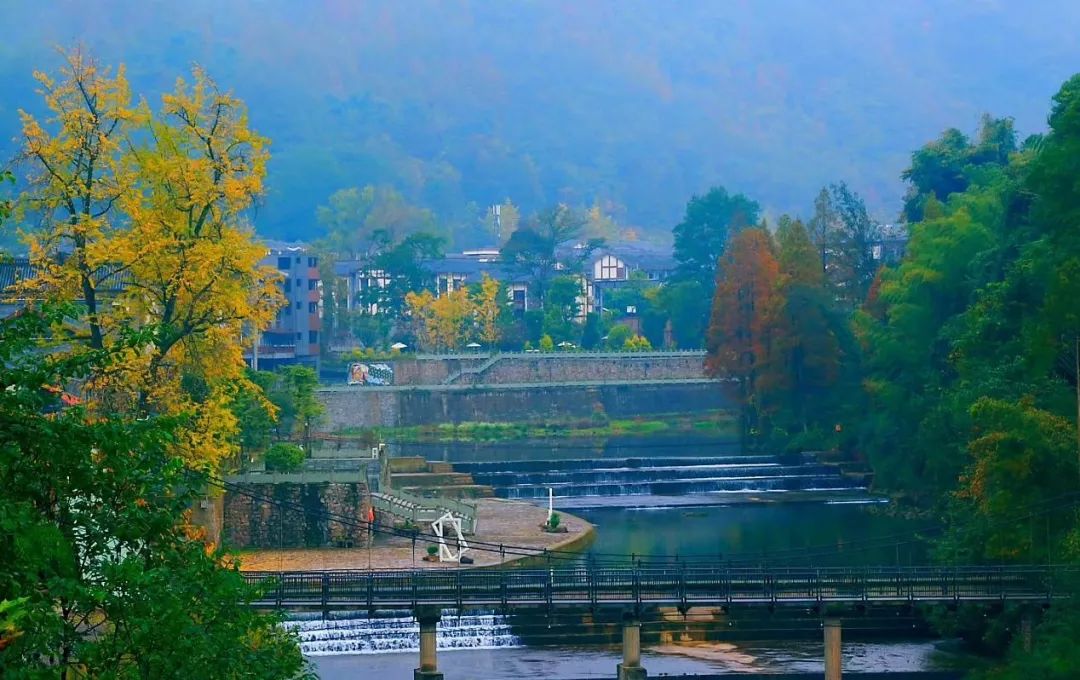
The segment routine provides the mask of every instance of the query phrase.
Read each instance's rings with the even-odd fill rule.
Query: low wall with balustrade
[[[487,385],[615,380],[661,380],[706,378],[703,367],[704,351],[600,352],[567,351],[563,352],[478,353],[417,355],[386,360],[371,360],[366,363],[385,363],[393,368],[393,384],[400,386],[483,384]],[[330,384],[345,383],[344,373],[339,376],[331,374],[324,375],[324,381]]]

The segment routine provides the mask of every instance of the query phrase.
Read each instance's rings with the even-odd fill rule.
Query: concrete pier
[[[841,641],[841,621],[837,619],[827,619],[824,623],[824,636],[825,680],[841,680],[842,672]]]
[[[438,671],[436,651],[437,635],[437,626],[441,618],[441,611],[435,607],[418,607],[415,614],[419,623],[420,667],[414,670],[414,680],[443,680],[443,674]]]
[[[1029,610],[1025,608],[1020,621],[1020,638],[1023,651],[1028,652],[1032,652],[1033,638],[1033,613]]]
[[[647,671],[641,664],[640,620],[636,616],[632,617],[624,617],[622,630],[623,660],[617,667],[617,680],[647,680]]]

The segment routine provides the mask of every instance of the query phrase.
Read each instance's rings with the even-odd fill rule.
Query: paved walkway
[[[416,542],[414,562],[413,543],[409,538],[384,535],[377,535],[373,548],[264,550],[240,553],[239,558],[241,569],[247,571],[298,571],[352,569],[365,569],[369,567],[376,569],[451,568],[459,566],[453,563],[431,563],[422,560],[430,543],[423,541],[423,534]],[[530,503],[500,499],[480,499],[478,503],[479,531],[476,536],[466,537],[466,541],[527,547],[533,554],[542,555],[545,549],[553,550],[589,542],[594,530],[592,525],[580,518],[560,511],[561,525],[568,527],[567,533],[548,533],[539,529],[547,517],[547,510]],[[465,553],[476,561],[473,566],[492,566],[504,561],[498,550],[473,549]],[[506,554],[505,562],[521,559],[522,555]],[[425,537],[434,538],[428,527]]]

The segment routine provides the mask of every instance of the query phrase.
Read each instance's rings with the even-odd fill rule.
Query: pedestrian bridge
[[[571,567],[486,570],[442,569],[399,571],[244,572],[245,580],[262,587],[255,606],[286,608],[361,609],[370,608],[562,606],[616,606],[636,609],[645,606],[728,606],[732,605],[805,606],[833,603],[941,603],[969,601],[1045,602],[1070,595],[1080,576],[1080,568],[1067,566],[880,567],[839,568],[731,568],[721,565],[688,564],[663,566],[609,567],[584,564]]]

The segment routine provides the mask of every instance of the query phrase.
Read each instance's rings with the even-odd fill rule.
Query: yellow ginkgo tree
[[[132,106],[130,89],[122,67],[113,75],[80,50],[63,53],[64,64],[56,77],[37,71],[34,75],[49,115],[43,121],[22,110],[22,147],[20,159],[27,172],[27,189],[20,206],[23,213],[40,224],[27,238],[37,275],[22,283],[21,295],[32,297],[79,298],[86,312],[76,336],[97,350],[105,345],[107,302],[102,296],[122,273],[111,249],[116,230],[125,222],[116,202],[136,190],[132,169],[125,162],[125,147],[132,130],[144,124],[145,109]]]
[[[237,424],[228,406],[245,380],[240,337],[246,329],[267,327],[281,302],[275,283],[276,271],[258,264],[267,251],[257,241],[245,215],[263,192],[269,142],[249,128],[244,102],[218,87],[200,67],[193,70],[191,83],[181,78],[156,112],[145,101],[133,107],[122,69],[113,77],[79,52],[66,54],[67,65],[57,81],[39,75],[51,117],[43,123],[23,113],[24,153],[33,181],[22,205],[42,216],[42,229],[29,237],[35,265],[42,274],[24,286],[24,293],[78,300],[85,304],[86,318],[76,321],[74,336],[93,348],[108,346],[124,330],[144,330],[146,341],[122,363],[91,381],[93,400],[101,408],[190,415],[179,446],[190,460],[215,464],[233,451]]]

